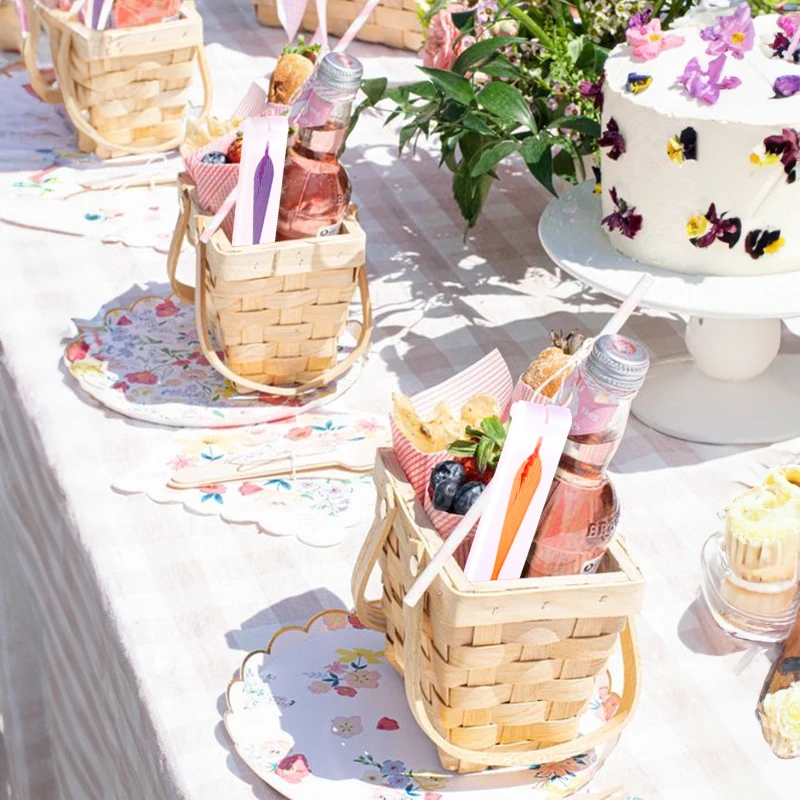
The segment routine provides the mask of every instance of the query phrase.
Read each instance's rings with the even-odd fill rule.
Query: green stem
[[[552,48],[552,43],[549,37],[545,32],[531,17],[508,0],[498,0],[498,4],[524,27],[537,38],[542,45],[547,48]]]

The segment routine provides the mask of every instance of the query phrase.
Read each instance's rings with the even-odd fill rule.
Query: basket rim
[[[486,599],[507,597],[509,593],[530,595],[533,599],[539,593],[576,589],[631,588],[644,587],[644,578],[640,568],[633,559],[626,544],[619,536],[615,536],[607,549],[619,566],[619,570],[592,574],[553,576],[538,578],[523,578],[512,580],[471,582],[452,556],[446,562],[437,579],[445,582],[450,592],[461,598],[473,598],[478,595]],[[415,494],[392,448],[378,448],[376,456],[376,473],[386,478],[393,490],[398,501],[406,506],[409,520],[414,524],[429,558],[435,554],[441,545],[442,540]],[[384,493],[379,487],[379,496],[383,497]]]

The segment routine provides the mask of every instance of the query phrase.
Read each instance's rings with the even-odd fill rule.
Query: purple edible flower
[[[764,146],[767,154],[779,156],[786,175],[786,182],[792,184],[796,179],[796,166],[800,153],[800,144],[798,131],[790,128],[785,128],[780,135],[775,135],[768,137],[764,140]]]
[[[777,21],[777,25],[790,40],[793,37],[797,29],[798,15],[796,14],[786,14],[784,15],[780,15]]]
[[[610,191],[610,197],[615,206],[616,210],[602,219],[601,224],[606,226],[609,231],[619,230],[622,235],[632,240],[640,230],[642,226],[642,216],[636,213],[635,207],[629,207],[627,203],[622,199],[618,197],[615,186]]]
[[[601,72],[600,76],[597,82],[581,81],[577,89],[583,98],[590,99],[599,110],[603,110],[603,86],[605,78],[605,72]]]
[[[707,248],[718,239],[733,248],[741,236],[741,220],[736,217],[725,219],[727,211],[718,216],[715,205],[711,203],[708,210],[704,216],[708,222],[709,226],[703,236],[690,239],[691,243],[698,248]]]
[[[599,147],[609,147],[610,149],[607,154],[610,159],[616,161],[626,150],[624,138],[620,132],[618,124],[613,117],[608,120],[606,129],[598,141]]]
[[[692,58],[687,64],[682,75],[678,77],[677,82],[682,85],[689,95],[709,105],[715,104],[719,98],[720,89],[733,89],[741,84],[741,80],[733,75],[720,80],[727,56],[723,54],[710,62],[706,70],[702,69],[697,58]]]
[[[781,32],[777,32],[773,41],[769,46],[774,52],[774,57],[778,57],[782,58],[784,54],[788,49],[791,43],[789,38]]]
[[[765,254],[773,254],[779,251],[786,242],[781,236],[780,230],[770,231],[766,230],[756,229],[747,234],[745,240],[745,250],[753,259],[757,259]]]
[[[627,28],[642,28],[648,24],[652,16],[653,12],[652,8],[646,8],[644,11],[633,14],[629,19]]]
[[[716,56],[729,52],[734,58],[742,59],[745,53],[753,48],[755,40],[755,31],[750,8],[747,3],[743,3],[736,8],[735,14],[721,17],[716,24],[701,31],[701,38],[709,43],[706,54]]]
[[[777,78],[774,83],[773,88],[775,93],[774,98],[785,98],[793,95],[800,91],[800,75],[785,75]]]

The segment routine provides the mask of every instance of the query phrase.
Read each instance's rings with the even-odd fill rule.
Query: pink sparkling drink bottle
[[[535,535],[525,572],[527,577],[589,573],[596,572],[608,545],[615,533],[620,514],[617,494],[605,470],[620,444],[626,426],[632,401],[642,384],[649,366],[649,358],[645,349],[633,340],[620,335],[605,335],[598,338],[586,360],[569,375],[555,399],[556,403],[569,407],[573,416],[573,423]]]
[[[342,53],[328,53],[321,61],[290,114],[290,124],[297,130],[287,150],[277,227],[277,240],[333,235],[338,234],[351,197],[351,184],[346,171],[339,159],[343,150],[350,122],[353,102],[360,86],[363,69],[361,63],[353,57]]]

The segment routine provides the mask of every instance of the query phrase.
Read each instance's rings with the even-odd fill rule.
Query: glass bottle
[[[338,234],[350,200],[351,186],[349,178],[339,159],[343,150],[351,116],[352,105],[360,86],[363,69],[357,58],[341,53],[328,53],[320,62],[290,114],[290,121],[296,131],[287,151],[277,226],[277,239],[281,240]]]
[[[573,423],[542,514],[528,559],[525,576],[532,577],[596,572],[608,545],[615,533],[620,514],[617,494],[605,470],[620,444],[628,419],[632,401],[643,382],[650,362],[645,349],[635,341],[620,335],[603,335],[596,340],[586,360],[569,375],[555,399],[556,403],[569,407],[573,416]]]

